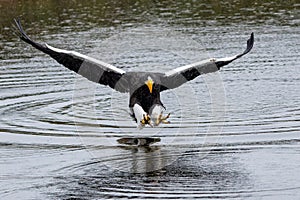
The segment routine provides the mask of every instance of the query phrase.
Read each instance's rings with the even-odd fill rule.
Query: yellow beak
[[[153,83],[153,80],[149,79],[144,83],[148,86],[150,93],[152,93],[153,85],[154,81]]]

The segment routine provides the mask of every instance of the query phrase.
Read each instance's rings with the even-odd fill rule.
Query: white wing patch
[[[56,52],[61,53],[65,53],[67,54],[76,56],[84,59],[97,64],[102,66],[106,68],[121,74],[127,73],[125,71],[116,67],[112,65],[96,59],[82,54],[74,51],[70,51],[56,48],[51,46],[47,44],[44,45],[48,46],[46,47]]]
[[[186,70],[194,68],[197,68],[204,65],[208,63],[211,63],[212,61],[212,59],[209,59],[205,60],[191,64],[176,68],[165,73],[165,76],[171,76],[185,71]]]

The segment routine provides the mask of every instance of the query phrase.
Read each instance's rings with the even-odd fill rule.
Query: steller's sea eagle
[[[222,67],[241,57],[246,54],[252,49],[254,42],[254,36],[253,32],[247,42],[246,50],[242,53],[234,56],[217,59],[209,59],[184,66],[174,69],[165,73],[135,72],[127,72],[112,65],[104,62],[73,51],[64,50],[52,47],[50,45],[37,43],[30,39],[24,31],[18,18],[14,20],[18,29],[20,39],[31,45],[37,49],[47,54],[53,58],[59,63],[63,65],[67,68],[81,75],[91,81],[105,85],[106,85],[122,93],[130,93],[129,106],[133,116],[140,127],[143,127],[147,124],[151,126],[155,125],[156,126],[162,123],[169,123],[167,120],[170,114],[163,116],[163,112],[165,109],[160,99],[160,92],[170,89],[176,88],[200,75],[217,71]]]

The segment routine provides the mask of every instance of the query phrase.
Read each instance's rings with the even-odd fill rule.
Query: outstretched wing
[[[116,90],[120,92],[128,92],[128,88],[127,81],[122,77],[127,72],[114,66],[96,59],[87,56],[74,51],[63,50],[49,46],[51,45],[37,43],[30,39],[25,32],[22,27],[19,19],[14,19],[19,32],[19,36],[22,40],[31,45],[37,49],[47,54],[53,58],[59,63],[63,65],[67,68],[81,75],[91,81],[105,85],[107,85]]]
[[[252,32],[250,37],[247,41],[247,45],[246,50],[242,53],[231,57],[227,57],[218,59],[210,59],[191,64],[174,69],[165,73],[161,80],[162,84],[162,91],[168,89],[172,89],[178,87],[187,82],[194,79],[195,78],[200,75],[218,71],[220,68],[224,66],[241,57],[249,52],[252,48],[254,44],[254,32],[253,34]]]

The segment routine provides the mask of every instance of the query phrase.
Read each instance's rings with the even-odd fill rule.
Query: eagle
[[[74,51],[65,50],[53,47],[45,43],[45,44],[38,43],[32,40],[25,32],[21,24],[20,19],[14,19],[16,26],[18,35],[20,39],[53,58],[59,63],[71,70],[93,82],[108,86],[121,93],[129,93],[129,106],[132,117],[136,120],[138,127],[144,127],[148,125],[152,127],[157,126],[162,123],[170,123],[168,120],[170,113],[165,115],[163,113],[166,109],[161,100],[160,96],[163,91],[176,88],[187,82],[192,80],[200,75],[215,72],[219,70],[224,66],[250,52],[254,44],[254,33],[251,33],[250,37],[247,41],[247,46],[243,53],[231,57],[217,58],[219,59],[212,58],[183,66],[171,70],[164,73],[158,72],[127,72],[110,64]]]

